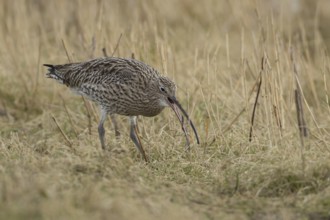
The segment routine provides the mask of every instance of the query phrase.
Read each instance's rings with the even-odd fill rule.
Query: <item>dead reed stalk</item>
[[[298,72],[296,64],[295,56],[294,51],[295,50],[291,49],[291,55],[290,53],[291,61],[293,66],[293,70],[295,81],[296,87],[294,90],[295,97],[295,101],[297,116],[297,120],[299,132],[301,147],[301,152],[302,168],[303,174],[305,170],[305,163],[304,150],[305,146],[304,141],[304,137],[308,137],[308,133],[306,124],[304,116],[302,101],[302,93],[301,88],[299,85],[298,76]]]
[[[253,129],[254,122],[256,109],[260,93],[262,82],[262,74],[264,70],[264,67],[265,57],[262,57],[261,62],[261,69],[259,75],[259,79],[258,88],[256,96],[252,113],[251,118],[251,123],[250,128],[249,139],[250,143],[252,141]]]
[[[68,145],[73,151],[74,149],[72,145],[72,143],[66,135],[62,129],[59,125],[56,119],[52,114],[51,116],[60,132],[64,138]]]

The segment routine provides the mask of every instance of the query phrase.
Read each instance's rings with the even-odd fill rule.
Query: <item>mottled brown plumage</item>
[[[197,133],[187,114],[175,98],[176,86],[170,79],[162,75],[155,69],[140,61],[133,59],[110,57],[112,58],[102,58],[94,59],[86,62],[63,64],[65,65],[55,65],[43,64],[49,68],[47,76],[56,80],[64,84],[79,94],[87,97],[101,106],[101,120],[98,128],[101,144],[103,149],[105,148],[104,135],[105,132],[103,126],[107,114],[111,114],[111,118],[114,122],[116,131],[118,129],[113,115],[116,114],[130,116],[131,130],[130,134],[131,138],[147,162],[147,159],[139,139],[136,133],[136,116],[140,115],[150,117],[154,116],[160,113],[166,106],[170,106],[175,112],[180,121],[186,136],[188,147],[189,142],[183,122],[183,118],[178,111],[179,108],[189,121],[194,131],[198,144],[199,141]]]

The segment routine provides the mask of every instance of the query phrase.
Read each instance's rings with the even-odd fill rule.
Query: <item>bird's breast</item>
[[[151,108],[147,109],[146,108],[142,111],[140,115],[147,117],[152,117],[157,115],[161,113],[164,108],[165,107],[159,107],[155,108]]]

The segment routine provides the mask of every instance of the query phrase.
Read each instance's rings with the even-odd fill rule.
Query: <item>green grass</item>
[[[191,0],[173,1],[51,1],[2,1],[0,11],[0,219],[224,219],[330,219],[330,108],[328,99],[330,62],[327,49],[330,45],[328,27],[330,18],[326,8],[330,6],[326,1],[301,1],[299,11],[286,1],[210,1],[200,2]],[[98,107],[88,102],[88,111],[82,98],[73,94],[64,86],[46,78],[43,63],[67,63],[68,59],[63,42],[72,61],[80,61],[102,56],[103,46],[111,55],[122,33],[121,39],[114,56],[129,57],[134,53],[135,57],[155,67],[178,84],[178,98],[188,111],[196,126],[201,139],[201,145],[193,144],[190,152],[185,152],[185,139],[175,115],[168,109],[155,118],[139,118],[140,136],[146,152],[150,159],[150,164],[145,164],[129,138],[127,118],[119,117],[121,136],[117,141],[109,119],[106,123],[106,139],[109,149],[105,152],[101,150],[97,132]],[[300,86],[302,94],[303,116],[308,128],[308,137],[304,137],[302,145],[298,127],[294,91]],[[251,143],[248,135],[260,74],[262,81],[255,117]],[[92,122],[90,135],[88,114]],[[294,73],[294,64],[297,68],[297,79]],[[260,63],[264,57],[263,71]]]

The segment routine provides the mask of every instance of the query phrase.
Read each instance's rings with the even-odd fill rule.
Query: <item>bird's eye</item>
[[[160,87],[160,89],[162,92],[166,92],[164,88],[162,87]]]

